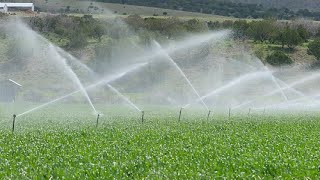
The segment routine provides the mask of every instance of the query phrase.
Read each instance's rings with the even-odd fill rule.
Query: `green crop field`
[[[205,113],[194,113],[190,110],[184,110],[181,121],[177,122],[178,109],[171,109],[161,108],[159,112],[150,110],[146,111],[146,121],[141,124],[140,113],[125,108],[101,106],[106,112],[99,120],[99,125],[96,129],[96,119],[85,106],[67,105],[56,105],[17,118],[15,132],[11,134],[11,127],[12,119],[9,113],[1,112],[0,149],[0,179],[125,179],[129,178],[138,179],[206,179],[217,178],[222,179],[251,178],[255,179],[264,178],[268,179],[275,178],[279,179],[304,178],[316,179],[320,177],[320,146],[319,142],[320,130],[320,116],[315,113],[308,113],[291,115],[279,114],[271,114],[254,111],[249,115],[245,113],[228,117],[227,113],[213,114],[207,121]],[[8,111],[14,107],[6,106]]]

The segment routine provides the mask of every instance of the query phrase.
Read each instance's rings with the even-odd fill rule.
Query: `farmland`
[[[5,15],[0,26],[0,179],[295,179],[320,179],[320,144],[319,81],[320,39],[320,25],[314,21],[238,20],[228,17],[191,14],[184,12],[150,9],[133,6],[114,5],[118,10],[110,8],[101,3],[82,1],[73,5],[71,1],[52,0],[43,5],[42,9],[51,8],[52,12],[40,13],[27,12],[26,16],[18,20],[12,17],[18,14]]]
[[[161,108],[161,112],[148,111],[145,124],[140,122],[140,114],[133,112],[128,109],[114,108],[109,107],[109,116],[101,117],[99,127],[95,128],[95,117],[86,112],[85,108],[72,105],[49,108],[43,111],[25,116],[17,119],[16,131],[13,135],[10,131],[11,117],[2,115],[2,124],[7,124],[0,129],[0,160],[0,177],[14,179],[43,179],[55,178],[78,179],[133,178],[137,179],[196,178],[230,178],[319,178],[319,141],[320,123],[318,113],[311,113],[291,115],[282,114],[272,115],[256,111],[249,115],[245,113],[227,117],[226,113],[213,114],[208,121],[202,113],[187,111],[180,122],[176,121],[178,113]],[[61,112],[61,108],[71,110]],[[77,111],[83,108],[83,113]]]

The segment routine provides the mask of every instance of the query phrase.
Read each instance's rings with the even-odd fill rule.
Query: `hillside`
[[[229,0],[232,2],[237,3],[242,2],[240,3],[255,4],[260,4],[268,8],[276,8],[283,7],[288,8],[293,10],[306,9],[312,10],[315,11],[319,11],[320,9],[320,1],[316,0]]]
[[[273,0],[269,1],[253,0],[227,0],[223,1],[217,0],[208,0],[210,1],[197,0],[192,1],[180,0],[171,1],[161,0],[163,1],[155,0],[146,1],[142,0],[95,0],[101,2],[106,2],[128,4],[135,5],[156,7],[187,11],[198,12],[208,14],[212,14],[226,16],[231,16],[239,18],[269,18],[286,19],[290,19],[300,17],[310,18],[318,20],[320,19],[320,2],[315,0],[299,1],[301,0],[290,1],[286,0],[286,1]]]
[[[114,13],[120,15],[138,14],[144,16],[166,16],[205,17],[214,15],[219,16],[241,18],[248,18],[252,19],[263,18],[288,19],[304,18],[316,20],[320,20],[320,2],[315,0],[310,0],[302,1],[298,0],[288,1],[270,0],[266,1],[256,0],[211,0],[207,1],[199,0],[190,1],[182,0],[169,1],[163,0],[152,0],[148,1],[140,0],[95,0],[91,1],[85,0],[69,0],[65,1],[61,0],[30,0],[36,4],[36,9],[40,11],[49,11],[53,13],[92,13],[97,14]],[[23,0],[10,0],[13,2],[26,2]]]

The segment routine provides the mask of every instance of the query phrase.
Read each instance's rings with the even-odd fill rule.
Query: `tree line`
[[[299,17],[305,17],[310,18],[314,20],[320,20],[320,12],[314,12],[307,9],[301,9],[297,11],[294,11],[284,7],[280,8],[270,7],[264,7],[263,5],[259,4],[246,3],[226,1],[208,0],[194,0],[190,1],[186,0],[147,0],[149,1],[141,0],[95,0],[99,2],[118,3],[134,5],[146,6],[162,8],[170,9],[187,11],[203,13],[208,14],[212,14],[224,16],[230,16],[238,18],[268,18],[287,19],[285,20],[293,19]]]
[[[119,47],[115,44],[138,39],[137,43],[143,46],[149,46],[152,39],[159,41],[165,41],[169,39],[178,39],[188,33],[206,32],[210,30],[229,29],[233,30],[233,38],[240,40],[244,40],[248,39],[260,43],[280,45],[283,49],[287,48],[292,49],[304,43],[309,44],[309,53],[314,55],[320,60],[320,44],[318,40],[320,37],[320,26],[316,24],[311,25],[307,22],[283,21],[279,21],[272,19],[252,21],[242,20],[231,21],[227,20],[221,22],[217,21],[211,21],[207,22],[195,19],[186,20],[172,17],[170,18],[155,18],[153,17],[143,18],[137,15],[132,15],[125,18],[120,18],[104,20],[94,18],[90,15],[85,15],[82,17],[61,15],[57,16],[33,17],[28,20],[30,26],[34,29],[44,34],[53,34],[61,40],[54,40],[61,46],[68,49],[80,49],[86,47],[89,41],[95,40],[95,58],[110,64],[114,56],[114,51],[122,52],[113,48]],[[99,68],[99,63],[95,65]]]

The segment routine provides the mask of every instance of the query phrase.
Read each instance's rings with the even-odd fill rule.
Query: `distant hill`
[[[260,4],[267,8],[288,8],[294,10],[304,9],[308,9],[312,11],[317,10],[315,11],[320,11],[320,1],[318,0],[229,0],[234,3],[239,3],[239,2],[243,3],[252,4]]]
[[[187,14],[181,12],[192,12],[198,14],[188,14],[188,16],[201,16],[201,14],[225,16],[239,18],[248,18],[250,19],[265,18],[287,19],[304,18],[320,21],[320,0],[191,0],[129,0],[90,0],[92,1],[84,0],[29,0],[35,3],[37,8],[41,11],[48,11],[60,13],[67,13],[71,11],[75,13],[101,13],[101,7],[107,6],[107,8],[118,14],[123,15],[137,14],[151,16],[160,16],[164,15],[175,16],[184,16]],[[26,0],[5,0],[11,2],[26,2]],[[128,9],[129,5],[137,6]],[[146,7],[155,8],[150,10]]]
[[[186,0],[147,0],[149,1],[141,0],[95,0],[101,2],[127,4],[143,6],[147,6],[180,10],[196,12],[226,16],[232,16],[238,18],[271,18],[286,19],[290,19],[298,17],[303,17],[312,18],[316,20],[320,20],[320,0],[252,0]]]

